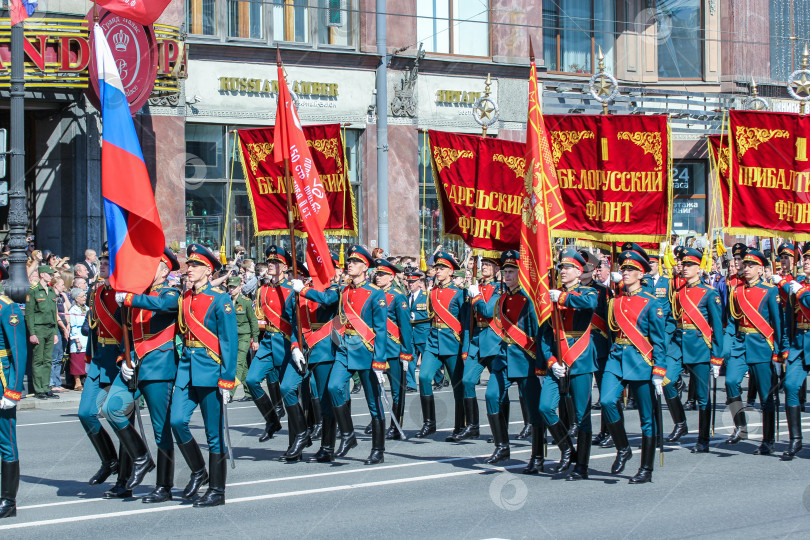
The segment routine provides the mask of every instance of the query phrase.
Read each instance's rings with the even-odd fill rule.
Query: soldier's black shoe
[[[132,424],[129,424],[122,429],[115,431],[122,445],[125,449],[132,459],[133,465],[132,472],[126,484],[126,489],[131,490],[142,482],[147,474],[155,469],[155,464],[148,451],[148,448]]]
[[[248,394],[245,394],[243,397],[233,401],[237,402],[248,402],[253,401],[253,397]]]
[[[636,475],[629,480],[629,484],[635,484],[648,483],[652,481],[652,475],[655,452],[655,437],[642,436],[641,465]]]
[[[385,462],[384,461],[385,439],[385,424],[384,419],[378,418],[380,419],[372,419],[372,450],[368,458],[365,460],[364,465],[373,465]]]
[[[336,438],[336,422],[334,416],[323,419],[323,429],[320,449],[316,453],[308,459],[308,462],[313,463],[329,463],[334,461],[334,450]]]
[[[543,471],[544,458],[543,451],[543,443],[542,439],[545,431],[538,425],[533,427],[532,434],[532,440],[531,455],[527,465],[522,472],[525,474],[533,475],[538,474]]]
[[[186,499],[192,499],[201,487],[209,482],[209,477],[201,451],[196,441],[192,438],[191,440],[185,443],[178,442],[177,445],[181,452],[191,472],[190,479],[181,496]]]
[[[322,435],[322,422],[314,424],[310,432],[310,439],[313,441],[319,440]]]
[[[611,423],[606,424],[617,449],[617,456],[611,468],[611,474],[617,474],[623,471],[627,462],[632,457],[632,453],[622,421]]]
[[[370,421],[364,429],[364,434],[369,435],[372,433],[372,424]]]
[[[458,440],[477,439],[480,435],[480,429],[479,410],[477,400],[476,398],[463,398],[464,413],[467,420],[467,425],[458,435]]]
[[[768,455],[772,454],[774,450],[775,434],[775,410],[771,409],[762,411],[763,425],[763,437],[761,445],[754,451],[754,455]]]
[[[710,431],[711,409],[707,408],[698,412],[699,418],[699,428],[697,441],[691,452],[694,453],[709,453]]]
[[[424,438],[436,432],[436,428],[435,405],[434,396],[420,396],[420,398],[424,422],[422,428],[413,436],[416,438]]]
[[[521,440],[528,439],[532,434],[532,428],[531,424],[524,424],[523,428],[515,438],[517,440]]]
[[[554,441],[559,447],[561,455],[557,466],[553,468],[553,473],[559,473],[563,472],[570,466],[573,456],[573,444],[564,425],[559,420],[554,424],[547,427]]]
[[[344,403],[337,407],[333,407],[333,412],[341,437],[341,443],[334,457],[345,457],[352,448],[356,447],[358,443],[356,438],[349,408],[348,403]]]
[[[174,449],[173,447],[166,450],[158,448],[157,459],[157,470],[156,487],[152,492],[141,499],[143,503],[159,503],[172,500],[172,489],[174,477]]]
[[[253,402],[259,410],[266,422],[265,429],[259,438],[259,442],[264,442],[272,438],[276,432],[280,431],[282,427],[279,417],[275,408],[272,403],[270,396],[268,394],[264,394]]]
[[[115,448],[109,435],[102,427],[99,432],[91,434],[88,433],[88,437],[101,459],[102,463],[100,468],[89,481],[89,485],[97,485],[103,483],[109,476],[118,472],[119,468],[119,462],[116,453]]]
[[[592,445],[599,446],[600,446],[603,441],[609,437],[609,435],[608,434],[604,432],[600,432],[593,437],[592,441]]]
[[[600,448],[611,448],[615,447],[615,444],[611,435],[609,434],[608,434],[603,441],[599,444]]]
[[[586,432],[580,432],[577,437],[576,458],[576,462],[572,471],[566,478],[567,481],[573,481],[585,479],[588,479],[588,468],[592,441],[591,438],[591,434]]]
[[[451,434],[445,438],[445,442],[460,442],[461,440],[459,437],[460,433],[465,429],[465,410],[463,401],[455,400],[454,405],[454,428]]]
[[[309,409],[310,415],[308,420],[309,436],[312,441],[319,440],[322,433],[322,416],[320,400],[319,398],[312,397],[310,400],[310,405]]]
[[[293,438],[291,443],[282,458],[288,461],[296,461],[301,459],[304,448],[312,446],[312,442],[306,427],[306,423],[301,406],[298,402],[293,405],[288,407],[288,428]]]
[[[801,408],[801,406],[786,406],[786,413],[790,440],[788,446],[781,457],[782,462],[792,460],[795,456],[802,448]]]
[[[126,484],[132,472],[132,459],[122,445],[119,448],[119,468],[116,482],[113,487],[103,494],[103,499],[128,498],[132,496],[132,491],[126,488]]]
[[[2,461],[1,471],[2,477],[0,485],[0,518],[12,517],[16,516],[16,497],[19,485],[20,470],[19,469],[19,461]]]
[[[209,486],[205,494],[193,503],[193,507],[211,507],[225,504],[225,491],[227,464],[226,455],[222,453],[209,453],[209,468],[211,475]]]
[[[628,397],[626,405],[624,407],[625,410],[633,410],[637,409],[637,405],[635,399],[632,397]]]
[[[361,390],[361,385],[359,384],[354,384],[350,392],[350,394],[359,394]]]
[[[728,399],[728,408],[733,417],[735,428],[731,435],[725,442],[727,444],[736,444],[743,440],[748,438],[746,418],[744,409],[742,405],[742,400],[741,396],[738,396]]]
[[[60,399],[60,396],[49,390],[45,395],[48,397],[46,398],[55,399]]]
[[[683,407],[685,411],[693,411],[697,409],[696,402],[695,400],[688,400],[684,403]]]
[[[490,464],[494,464],[510,459],[510,448],[503,415],[497,414],[488,414],[487,416],[495,444],[495,449],[493,453],[489,458],[485,459],[485,463]]]
[[[126,489],[126,480],[120,480],[115,483],[113,487],[106,491],[103,495],[103,499],[110,499],[121,498],[123,499],[132,497],[132,491]]]
[[[390,440],[400,440],[401,438],[400,434],[395,425],[392,418],[392,420],[385,434],[385,439]],[[397,404],[395,401],[394,406],[394,410],[398,409],[397,408]]]
[[[665,438],[665,441],[671,443],[676,442],[684,435],[688,433],[688,428],[684,408],[680,400],[677,397],[673,398],[666,398],[666,402],[670,412],[670,414],[675,425],[669,436]]]

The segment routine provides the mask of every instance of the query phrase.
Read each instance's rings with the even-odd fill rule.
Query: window
[[[615,6],[613,0],[543,0],[543,52],[545,65],[548,71],[591,75],[597,66],[593,61],[600,46],[605,59],[606,68],[609,72],[614,73],[615,15]]]
[[[667,79],[702,79],[702,60],[703,56],[701,0],[658,0],[655,13],[657,29],[658,73],[660,78]]]
[[[810,37],[810,0],[770,0],[769,22],[770,26],[770,76],[775,81],[786,81],[791,73],[800,67],[804,47]],[[791,39],[793,35],[798,39]]]
[[[305,42],[309,41],[309,21],[307,5],[307,0],[273,0],[273,37],[275,41],[300,42]]]
[[[207,125],[188,123],[186,127],[186,178],[198,181],[214,178],[224,178],[225,174],[224,138],[223,127],[218,125]]]
[[[351,12],[347,7],[351,0],[319,0],[319,10],[318,39],[320,44],[329,45],[338,45],[347,46],[352,45],[352,22]]]
[[[676,161],[673,165],[673,228],[678,235],[697,234],[702,234],[706,232],[706,187],[707,179],[705,162],[699,162]]]
[[[488,0],[417,0],[417,41],[423,42],[426,50],[430,52],[471,56],[489,56],[489,30],[488,19],[489,9]]]
[[[189,29],[191,34],[198,35],[213,36],[217,34],[217,19],[218,17],[216,0],[187,0],[186,19],[186,24]]]
[[[262,0],[229,0],[228,5],[228,36],[233,37],[251,39],[262,39],[264,35],[263,28],[263,4]]]
[[[443,229],[442,217],[440,209],[432,170],[429,146],[426,133],[419,133],[419,191],[417,195],[419,199],[420,239],[425,250],[427,259],[430,259],[433,252],[440,243],[445,251],[452,251],[458,256],[463,256],[465,245],[459,238],[447,238],[442,235]]]

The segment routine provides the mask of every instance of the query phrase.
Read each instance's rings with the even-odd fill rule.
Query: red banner
[[[734,165],[731,177],[731,188],[728,194],[728,222],[727,231],[732,234],[746,234],[767,236],[794,235],[796,240],[810,240],[810,165],[807,152],[807,139],[810,134],[810,118],[793,113],[778,113],[731,110],[730,115],[731,161]]]
[[[551,139],[552,155],[567,217],[566,223],[552,233],[558,237],[571,237],[604,242],[644,241],[651,242],[665,241],[671,228],[672,185],[671,142],[666,116],[605,115],[545,115],[545,124]]]
[[[240,142],[240,155],[257,235],[274,235],[287,233],[286,196],[286,185],[284,177],[284,165],[273,163],[274,139],[274,127],[238,131]],[[357,236],[357,216],[355,199],[349,182],[339,124],[304,126],[303,131],[312,154],[312,159],[326,193],[330,213],[325,230],[326,234]],[[293,204],[297,232],[303,231],[298,206]]]
[[[731,150],[729,146],[729,139],[727,135],[712,135],[708,137],[708,148],[711,165],[715,175],[719,182],[719,186],[723,216],[722,226],[725,228],[729,226],[728,217],[728,211],[730,176],[729,172],[730,156]],[[735,163],[733,168],[737,169],[737,164]]]
[[[522,143],[430,130],[428,135],[435,183],[441,211],[444,235],[459,238],[472,248],[484,251],[503,251],[509,249],[518,249],[526,167],[526,145]]]

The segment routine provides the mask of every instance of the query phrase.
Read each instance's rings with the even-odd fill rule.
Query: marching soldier
[[[414,361],[409,364],[406,382],[408,391],[416,390],[417,386],[415,375],[416,365],[424,350],[428,335],[430,331],[430,319],[428,311],[428,296],[424,289],[423,282],[423,277],[421,273],[413,272],[411,273],[406,273],[406,278],[409,288],[408,298],[412,329],[414,353]]]
[[[455,418],[453,435],[458,435],[464,427],[463,390],[461,384],[463,369],[462,361],[466,360],[466,353],[462,338],[469,316],[466,312],[463,291],[452,284],[453,274],[460,267],[451,254],[439,252],[434,255],[435,285],[430,291],[428,306],[431,319],[431,328],[422,358],[419,378],[420,398],[424,423],[421,429],[415,434],[415,438],[424,438],[436,432],[435,405],[431,381],[437,372],[444,366],[450,376],[455,400]]]
[[[125,487],[132,473],[132,461],[128,453],[121,447],[117,458],[111,438],[101,424],[98,414],[106,398],[109,388],[120,372],[116,362],[123,351],[122,345],[123,331],[121,320],[121,310],[115,298],[115,291],[109,286],[109,260],[106,254],[99,258],[99,277],[104,282],[94,290],[90,308],[85,324],[86,329],[89,334],[88,349],[91,356],[78,411],[78,417],[90,440],[102,461],[101,469],[89,480],[89,485],[96,485],[105,481],[109,475],[119,473],[114,487],[104,493],[103,498],[129,498],[133,492]]]
[[[726,444],[735,444],[747,437],[747,427],[744,409],[741,400],[741,383],[746,372],[751,371],[755,376],[755,381],[748,384],[756,384],[762,405],[763,431],[763,442],[754,453],[758,455],[767,455],[773,452],[775,422],[774,396],[771,390],[771,381],[774,374],[773,363],[779,359],[782,353],[782,323],[779,308],[781,300],[776,288],[762,279],[765,256],[757,249],[748,249],[742,261],[745,283],[736,285],[730,292],[729,310],[732,318],[726,329],[731,345],[726,374],[726,386],[729,408],[734,418],[735,430],[727,440]]]
[[[695,380],[699,421],[698,439],[692,453],[709,452],[709,433],[711,417],[711,404],[709,400],[709,372],[717,379],[723,362],[722,303],[716,289],[702,282],[700,276],[701,253],[693,248],[684,248],[680,255],[682,284],[677,287],[671,299],[673,328],[668,328],[672,333],[672,340],[668,350],[668,365],[682,365],[690,372],[690,381]],[[687,432],[685,412],[673,384],[664,385],[664,395],[675,426],[672,434],[666,439],[669,443],[676,441]],[[667,378],[672,378],[668,369]]]
[[[327,387],[335,356],[335,349],[331,334],[340,296],[339,273],[336,273],[331,284],[322,292],[304,284],[300,279],[293,280],[291,284],[293,289],[299,296],[298,308],[300,313],[301,328],[304,344],[299,343],[296,329],[291,335],[292,358],[298,369],[292,369],[289,365],[285,372],[281,388],[286,401],[296,391],[303,381],[302,373],[304,362],[312,374],[319,398],[313,398],[312,408],[317,408],[322,420],[321,447],[316,454],[309,458],[309,462],[329,463],[334,460],[336,433],[336,423]],[[285,459],[290,460],[302,452],[305,438],[300,436],[301,428],[299,421],[295,440],[301,448],[294,447],[285,453]],[[306,347],[308,355],[305,360],[301,348]],[[332,260],[337,269],[339,265],[337,258],[333,256]],[[293,324],[297,324],[297,320],[293,318]]]
[[[243,402],[252,400],[250,392],[245,383],[246,376],[248,371],[248,358],[249,350],[257,351],[259,346],[259,330],[257,318],[251,300],[242,294],[242,281],[240,277],[235,276],[228,279],[227,284],[228,290],[231,296],[237,323],[237,330],[239,342],[238,349],[236,377],[237,385],[242,384],[244,388],[244,394]],[[236,387],[231,394],[233,398]]]
[[[619,254],[619,263],[623,279],[624,288],[622,295],[612,300],[609,306],[609,326],[615,337],[603,376],[601,395],[602,414],[607,416],[607,426],[617,449],[617,456],[611,468],[613,475],[622,472],[632,455],[626,432],[617,408],[617,402],[622,392],[623,384],[629,385],[635,396],[638,406],[642,435],[642,453],[640,470],[629,480],[632,484],[651,482],[655,448],[653,390],[660,395],[666,371],[665,357],[666,351],[665,320],[664,310],[656,297],[643,289],[641,282],[643,274],[651,269],[645,257],[637,251],[629,250]]]
[[[343,457],[353,448],[357,446],[346,390],[352,371],[359,374],[372,420],[372,452],[364,463],[368,465],[384,462],[385,421],[381,398],[384,378],[386,347],[376,340],[382,340],[387,330],[387,306],[384,293],[378,288],[367,281],[366,272],[376,264],[368,251],[358,244],[349,247],[346,272],[350,281],[341,292],[338,310],[338,319],[335,324],[335,332],[338,343],[334,363],[327,387],[342,440],[335,457]]]
[[[0,382],[2,382],[3,392],[0,401],[0,461],[0,518],[16,516],[16,498],[20,479],[19,456],[17,445],[16,424],[16,407],[21,398],[27,365],[26,327],[23,315],[18,305],[5,295],[0,295],[0,356],[3,360],[0,366]],[[9,275],[5,265],[0,264],[0,280],[7,280]]]
[[[454,439],[458,441],[478,438],[480,429],[479,411],[476,393],[476,388],[485,367],[490,368],[494,356],[501,354],[501,339],[492,328],[494,311],[502,289],[501,284],[495,280],[499,267],[499,262],[496,258],[483,257],[481,264],[482,279],[480,284],[473,284],[467,289],[474,315],[474,323],[470,329],[468,356],[464,362],[464,370],[462,380],[464,395],[463,402],[467,426]]]
[[[484,462],[492,464],[509,459],[510,450],[506,417],[501,413],[501,403],[508,400],[508,390],[513,380],[522,392],[526,401],[533,437],[532,454],[524,472],[529,473],[542,469],[543,455],[541,436],[544,432],[540,424],[539,402],[541,378],[545,376],[545,362],[537,362],[536,346],[537,319],[532,301],[520,284],[518,265],[519,255],[516,250],[504,251],[501,257],[501,272],[504,286],[494,312],[494,326],[503,343],[501,355],[494,357],[492,370],[486,391],[488,418],[495,445],[494,453]]]
[[[31,286],[26,297],[25,310],[29,340],[33,345],[31,362],[35,395],[36,399],[60,399],[50,388],[50,379],[53,349],[58,340],[56,293],[50,285],[55,272],[50,265],[39,265],[38,270],[39,281]]]
[[[283,400],[280,388],[280,378],[290,358],[291,321],[293,314],[293,291],[285,275],[291,260],[286,250],[276,245],[270,245],[266,250],[269,282],[262,285],[258,293],[256,305],[257,314],[266,322],[265,332],[247,374],[245,383],[254,399],[254,403],[266,421],[265,429],[259,438],[259,442],[268,441],[281,427],[280,417],[284,416]],[[269,392],[265,393],[261,385],[265,379]]]
[[[209,277],[221,267],[218,258],[201,244],[190,244],[187,249],[187,282],[190,288],[182,296],[178,321],[178,327],[183,336],[184,345],[178,368],[171,404],[171,426],[178,445],[191,471],[191,478],[183,493],[183,498],[192,499],[202,485],[209,483],[206,493],[194,502],[195,507],[219,506],[225,504],[225,488],[227,464],[224,425],[225,406],[230,400],[230,391],[234,386],[238,346],[238,337],[234,312],[230,297],[226,292],[209,284]],[[198,405],[202,413],[209,453],[209,472],[206,472],[202,454],[189,429],[191,416]]]
[[[560,290],[554,289],[550,290],[550,299],[557,304],[561,336],[554,336],[555,330],[551,320],[547,321],[541,328],[541,348],[551,374],[546,377],[540,397],[539,408],[546,425],[561,453],[560,461],[553,472],[560,473],[567,469],[573,459],[576,464],[567,480],[587,479],[592,434],[590,404],[593,375],[597,368],[595,348],[591,339],[591,322],[593,313],[598,304],[598,293],[595,289],[581,285],[579,279],[587,262],[573,248],[561,251],[559,276],[562,286]],[[576,457],[574,453],[573,442],[567,428],[555,412],[561,397],[560,386],[568,387],[573,401],[574,424],[577,428]],[[542,442],[533,427],[533,454],[542,453]]]
[[[116,302],[130,312],[133,348],[129,366],[125,357],[120,360],[120,375],[113,382],[101,410],[110,423],[133,464],[131,476],[127,479],[126,490],[130,491],[142,482],[146,474],[156,467],[145,443],[130,420],[133,414],[136,400],[143,396],[149,409],[157,448],[157,479],[155,489],[141,500],[145,503],[157,503],[171,500],[174,475],[174,449],[169,420],[171,394],[177,370],[178,357],[174,342],[180,292],[176,289],[168,286],[166,279],[171,271],[179,270],[179,264],[174,254],[167,247],[158,265],[153,283],[145,293],[138,295],[116,292]],[[134,378],[135,392],[129,389],[130,381]]]

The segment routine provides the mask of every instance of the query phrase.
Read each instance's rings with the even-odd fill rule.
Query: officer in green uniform
[[[240,277],[235,276],[228,279],[228,290],[231,296],[236,317],[238,338],[238,345],[236,379],[237,385],[244,382],[248,369],[247,358],[250,347],[255,351],[258,349],[258,337],[259,331],[257,318],[251,300],[241,294],[242,281]],[[244,384],[245,400],[253,400],[246,385]],[[235,387],[231,392],[232,398],[235,392]]]
[[[58,339],[57,335],[57,317],[56,294],[49,284],[53,277],[54,271],[50,265],[40,265],[38,269],[39,275],[39,281],[31,287],[26,297],[25,312],[26,325],[29,335],[29,341],[33,344],[32,361],[32,370],[35,395],[36,399],[59,398],[49,388],[53,348]]]

